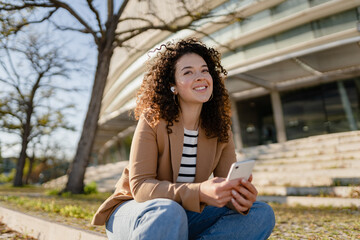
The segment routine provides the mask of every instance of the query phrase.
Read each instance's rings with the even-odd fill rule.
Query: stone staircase
[[[85,181],[84,179],[85,184],[91,183],[91,182],[95,181],[97,185],[98,192],[112,192],[115,190],[115,186],[117,182],[120,178],[124,168],[128,165],[128,161],[119,161],[121,162],[112,163],[104,164],[106,165],[92,166],[88,167],[85,174]],[[62,189],[64,188],[68,178],[66,174],[63,176],[58,178],[50,181],[43,184],[43,187],[47,188],[58,189]]]
[[[254,180],[253,182],[259,191],[259,195],[268,196],[320,196],[360,199],[360,131],[347,132],[310,137],[291,141],[281,144],[273,144],[244,149],[239,154],[241,158],[252,158],[256,160],[256,164],[253,172]]]
[[[243,149],[239,156],[241,158],[249,158],[256,159],[256,164],[253,173],[254,179],[253,183],[257,188],[259,192],[259,200],[281,202],[281,203],[311,205],[311,204],[326,205],[324,199],[328,203],[327,205],[335,206],[354,205],[360,207],[360,131],[347,132],[309,137],[307,138],[289,141],[282,144],[273,144]],[[119,162],[89,167],[86,172],[85,183],[96,181],[99,192],[112,192],[118,179],[121,175],[123,168],[128,164],[128,160]],[[45,187],[54,188],[60,188],[64,187],[67,180],[67,175],[44,184]]]

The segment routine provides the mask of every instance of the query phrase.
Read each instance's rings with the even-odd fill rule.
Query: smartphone
[[[253,168],[255,164],[255,160],[243,160],[245,161],[240,161],[233,163],[229,171],[227,178],[227,180],[230,180],[239,178],[243,178],[247,180],[248,180],[252,172]]]

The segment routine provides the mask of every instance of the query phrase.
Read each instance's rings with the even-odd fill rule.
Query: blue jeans
[[[275,218],[273,210],[268,204],[261,202],[255,202],[252,207],[248,215],[245,216],[225,207],[221,208],[206,206],[202,213],[198,213],[185,210],[176,202],[168,199],[155,199],[141,203],[131,200],[124,203],[117,208],[110,217],[106,224],[106,232],[109,240],[136,239],[145,239],[158,240],[163,239],[170,240],[204,239],[209,240],[214,239],[218,240],[225,239],[242,239],[253,240],[267,239],[270,235],[275,225]]]

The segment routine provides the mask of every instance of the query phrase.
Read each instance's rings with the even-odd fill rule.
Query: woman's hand
[[[218,207],[222,207],[226,205],[233,198],[232,191],[234,189],[239,189],[240,185],[241,179],[237,179],[229,181],[228,181],[224,178],[215,177],[215,178],[207,180],[207,181],[201,183],[200,188],[200,201],[212,206]]]
[[[243,213],[249,210],[253,204],[256,200],[258,193],[256,189],[252,183],[251,184],[252,179],[252,175],[251,175],[248,181],[244,179],[241,179],[240,184],[233,189],[232,190],[232,195],[231,202],[233,206],[239,213]]]

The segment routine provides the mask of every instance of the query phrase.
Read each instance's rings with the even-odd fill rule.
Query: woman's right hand
[[[224,178],[215,177],[206,181],[201,183],[200,186],[200,201],[209,205],[217,207],[222,207],[226,205],[233,197],[231,191],[233,189],[240,185],[241,179],[237,179],[228,181]]]

